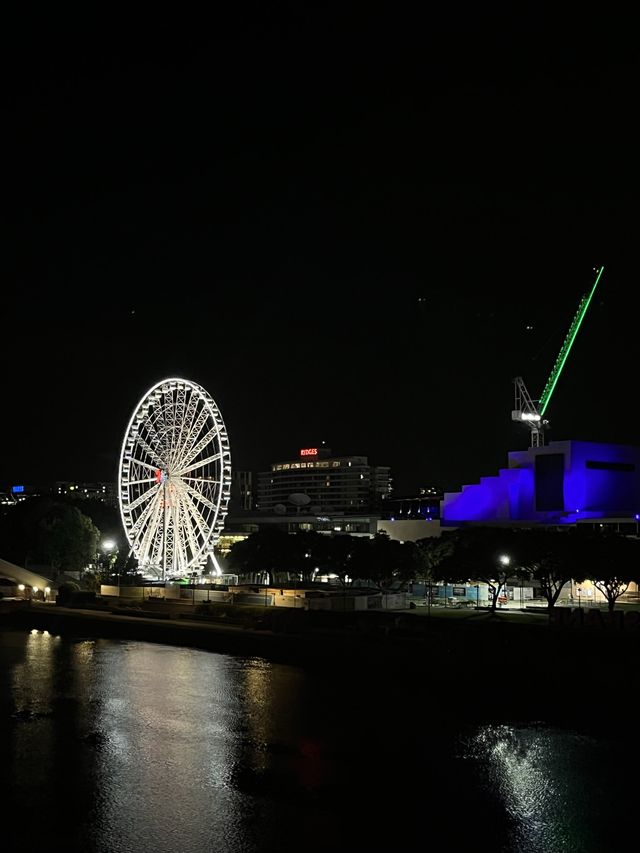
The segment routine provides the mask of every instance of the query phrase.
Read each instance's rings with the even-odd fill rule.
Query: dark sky
[[[606,269],[549,408],[550,437],[640,443],[635,406],[639,354],[637,311],[637,107],[638,57],[631,22],[561,21],[533,6],[517,18],[463,8],[413,18],[395,6],[363,12],[349,4],[240,4],[223,17],[159,21],[23,21],[5,30],[2,113],[5,143],[3,205],[3,392],[0,486],[55,479],[115,480],[123,434],[134,407],[149,387],[166,376],[181,376],[203,385],[219,404],[229,432],[234,467],[258,470],[323,441],[337,454],[363,454],[374,464],[391,465],[398,493],[433,484],[454,490],[506,464],[508,451],[527,447],[529,434],[512,423],[513,377],[522,375],[532,396],[539,396],[595,266]]]

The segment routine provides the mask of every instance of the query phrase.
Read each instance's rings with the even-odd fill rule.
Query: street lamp
[[[45,603],[48,599],[48,596],[51,591],[50,586],[49,588],[48,586],[44,588],[44,599]]]
[[[504,554],[499,556],[499,561],[505,570],[510,563],[510,557]],[[505,598],[508,600],[506,585],[506,575],[505,573],[504,594]]]
[[[97,568],[99,572],[101,567],[100,551],[108,558],[107,563],[109,570],[111,569],[111,560],[110,556],[112,551],[116,548],[116,544],[114,540],[110,539],[105,539],[100,543],[98,557],[98,563]],[[111,574],[109,571],[109,575]]]

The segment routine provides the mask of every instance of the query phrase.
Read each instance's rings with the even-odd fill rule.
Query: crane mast
[[[559,378],[600,279],[604,268],[602,265],[597,271],[596,277],[591,290],[582,297],[575,315],[539,400],[535,401],[530,396],[522,377],[517,377],[513,380],[515,387],[515,405],[512,411],[512,420],[525,423],[529,426],[531,438],[531,446],[536,447],[544,445],[544,432],[549,422],[544,417],[546,410]]]

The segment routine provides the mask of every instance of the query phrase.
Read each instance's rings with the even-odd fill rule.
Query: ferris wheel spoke
[[[205,540],[200,541],[197,536],[192,523],[190,521],[188,508],[181,496],[180,503],[180,527],[183,534],[181,538],[186,559],[186,545],[188,544],[194,558],[201,550],[202,544]]]
[[[184,417],[181,419],[179,432],[176,443],[171,448],[171,464],[175,467],[179,462],[179,457],[186,442],[187,438],[191,433],[193,424],[196,417],[198,405],[198,400],[194,394],[190,394],[188,401],[184,407]]]
[[[158,481],[157,476],[153,476],[155,477],[133,480],[129,480],[125,483],[128,487],[137,486],[148,484],[152,484],[157,485]]]
[[[163,509],[162,502],[159,498],[160,492],[158,492],[157,498],[150,506],[143,526],[140,530],[139,542],[141,554],[147,556],[153,553],[153,544],[157,539],[158,531],[162,529],[161,527],[163,519]]]
[[[195,489],[186,483],[184,483],[182,487],[187,494],[198,503],[203,505],[212,511],[216,512],[216,504],[211,501],[207,496]]]
[[[165,467],[169,456],[169,449],[166,438],[154,431],[154,432],[147,432],[147,444],[148,446],[154,454],[154,458],[162,460],[162,464],[157,467]]]
[[[201,538],[206,539],[210,538],[212,531],[204,517],[188,493],[184,493],[182,497],[186,512],[191,518],[193,520],[199,531]]]
[[[185,518],[185,509],[181,491],[177,489],[171,510],[171,528],[173,536],[172,543],[172,550],[174,562],[176,567],[186,568],[189,564],[197,552],[197,542],[193,542],[189,541],[189,530],[187,525],[188,519]]]
[[[147,442],[139,435],[136,442],[147,454],[150,458],[154,460],[157,468],[165,468],[165,462]],[[144,460],[141,460],[141,463],[144,464]]]
[[[192,472],[219,461],[221,457],[220,452],[194,463],[189,467],[182,468],[175,472],[176,476],[183,478],[188,474]]]
[[[160,485],[155,481],[146,481],[154,483],[153,487],[141,494],[129,504],[129,511],[136,510],[140,506],[153,498],[156,492],[160,490]]]
[[[203,435],[202,430],[206,423],[204,419],[199,417],[194,423],[187,439],[179,455],[176,456],[176,463],[179,468],[183,468],[189,465],[204,449],[212,444],[216,439],[218,435],[218,430],[215,426]]]
[[[203,434],[203,430],[208,428],[208,419],[207,411],[203,409],[202,411],[198,412],[195,418],[185,431],[182,444],[176,456],[176,463],[178,467],[182,467],[189,458],[193,458],[194,446],[202,441]]]
[[[143,468],[148,470],[154,474],[155,476],[159,466],[149,464],[148,462],[128,456],[125,461],[129,463],[129,470],[133,467],[136,474],[141,473],[138,469]],[[127,482],[131,482],[130,480]]]
[[[192,560],[198,552],[200,546],[183,499],[183,495],[180,491],[177,495],[175,514],[175,523],[178,557],[186,567],[190,563],[189,552]]]
[[[164,422],[164,413],[163,409],[158,409],[153,412],[149,411],[141,425],[141,430],[146,436],[149,445],[157,455],[163,456],[166,449],[162,434],[165,430],[158,431],[158,420]]]
[[[199,525],[203,524],[209,527],[202,513],[201,505],[215,514],[217,506],[205,495],[192,488],[185,483],[181,482],[178,487],[178,494],[183,515],[183,517],[192,517],[194,512],[197,513],[195,520]]]
[[[156,508],[160,506],[161,502],[161,491],[159,488],[153,497],[144,509],[138,516],[132,526],[131,533],[134,538],[138,538],[140,533],[147,525],[150,518],[155,514]],[[128,516],[132,517],[130,512]]]

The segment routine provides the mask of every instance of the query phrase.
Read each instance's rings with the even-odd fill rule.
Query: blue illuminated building
[[[637,532],[640,515],[640,447],[568,440],[508,453],[508,468],[499,470],[495,476],[482,477],[479,483],[465,485],[460,492],[444,494],[441,504],[441,527],[458,527],[470,524],[550,525],[554,526],[598,521],[623,525],[634,525]]]

